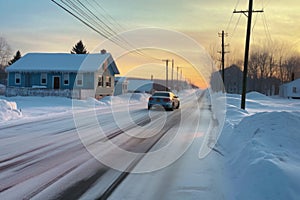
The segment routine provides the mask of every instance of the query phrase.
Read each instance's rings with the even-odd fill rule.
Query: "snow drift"
[[[22,115],[21,111],[18,110],[16,102],[12,102],[2,99],[0,99],[0,121],[8,121],[8,120],[20,118]]]
[[[245,200],[260,199],[297,199],[300,195],[300,136],[299,132],[300,116],[300,112],[282,111],[286,108],[287,104],[280,107],[276,107],[277,111],[274,108],[265,112],[258,112],[266,102],[271,107],[277,104],[275,100],[258,93],[253,93],[248,96],[248,105],[256,105],[256,111],[252,113],[239,109],[237,105],[238,95],[228,95],[227,116],[226,122],[219,143],[219,147],[223,149],[225,153],[227,181],[231,186],[231,190],[228,194],[228,199],[241,199]],[[295,105],[292,101],[290,105]]]

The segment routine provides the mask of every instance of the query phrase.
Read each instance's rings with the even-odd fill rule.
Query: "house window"
[[[98,76],[98,87],[102,87],[103,85],[103,77],[102,76]]]
[[[41,85],[46,85],[47,83],[47,73],[42,73],[41,76]]]
[[[83,74],[77,74],[76,81],[76,85],[78,86],[82,86],[83,84]]]
[[[297,93],[297,88],[295,87],[293,87],[293,93]]]
[[[20,85],[21,83],[21,74],[20,73],[16,73],[15,76],[15,83],[16,85]]]
[[[63,81],[64,85],[69,85],[69,74],[64,74],[63,77]]]
[[[106,76],[106,87],[111,87],[111,77],[110,76]]]

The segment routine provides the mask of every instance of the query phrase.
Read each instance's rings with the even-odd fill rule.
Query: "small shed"
[[[114,87],[114,80],[115,74],[119,74],[119,71],[110,53],[101,50],[101,53],[93,54],[78,54],[56,53],[29,53],[10,66],[5,69],[8,74],[8,82],[6,92],[6,96],[13,96],[17,95],[26,96],[64,96],[72,98],[84,99],[88,97],[100,98],[103,96],[108,96],[113,95]]]
[[[279,94],[281,97],[288,98],[300,99],[300,78],[298,79],[297,79],[291,82],[281,85],[280,88]]]

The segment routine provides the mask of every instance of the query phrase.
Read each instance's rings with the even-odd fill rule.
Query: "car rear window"
[[[153,96],[157,96],[170,97],[170,94],[168,93],[154,93]]]

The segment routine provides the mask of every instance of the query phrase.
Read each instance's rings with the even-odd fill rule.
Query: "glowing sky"
[[[218,32],[224,29],[229,35],[227,42],[231,44],[230,50],[239,49],[243,52],[246,22],[246,17],[239,14],[232,14],[233,9],[242,10],[246,10],[248,5],[248,0],[153,0],[149,1],[143,0],[100,0],[101,5],[109,12],[111,16],[123,26],[125,30],[129,30],[144,27],[155,27],[178,31],[188,35],[202,45],[207,48],[212,44],[219,44]],[[61,9],[49,0],[0,0],[0,36],[5,38],[12,48],[13,52],[19,50],[24,54],[30,52],[69,52],[76,42],[81,39],[86,45],[89,51],[93,51],[104,39]],[[252,42],[260,42],[266,40],[281,40],[286,42],[292,44],[295,49],[300,49],[300,4],[299,0],[254,0],[254,9],[264,9],[264,14],[253,14],[253,25],[254,23]]]

